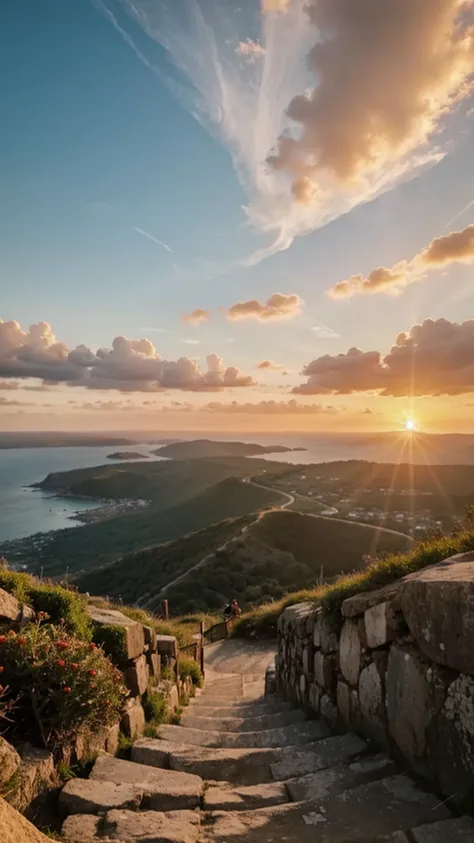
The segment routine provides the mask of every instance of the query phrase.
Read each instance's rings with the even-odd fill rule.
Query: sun
[[[416,430],[416,423],[414,419],[410,418],[407,418],[405,422],[405,429],[408,431],[412,431]]]

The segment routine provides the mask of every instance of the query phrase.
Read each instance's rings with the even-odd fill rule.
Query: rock
[[[154,811],[142,811],[138,813],[122,810],[113,810],[106,814],[103,830],[104,834],[109,836],[116,840],[129,841],[141,841],[141,843],[196,843],[200,832],[200,818],[198,813],[193,811],[170,811],[165,813]]]
[[[320,707],[320,702],[322,691],[318,684],[312,683],[309,688],[308,697],[309,695],[309,703],[312,709],[315,713],[319,713]]]
[[[400,750],[413,767],[421,772],[426,772],[427,729],[436,713],[439,704],[435,697],[434,670],[423,660],[422,655],[412,648],[395,644],[391,648],[388,662],[386,700],[389,728],[390,733]]]
[[[393,834],[380,836],[376,838],[375,843],[410,843],[410,842],[406,834],[402,831],[395,831]]]
[[[340,680],[337,682],[337,706],[342,720],[346,727],[349,727],[351,720],[351,701],[350,688],[348,684]]]
[[[96,841],[99,836],[99,828],[100,820],[97,815],[88,815],[81,814],[68,816],[62,827],[62,835],[68,843],[89,843],[89,841]]]
[[[143,628],[144,634],[145,644],[149,649],[149,653],[156,653],[157,649],[157,633],[152,627],[144,625]]]
[[[333,653],[337,652],[339,645],[339,628],[337,622],[332,619],[321,614],[320,619],[320,644],[321,648],[324,653]]]
[[[159,654],[162,658],[168,659],[177,659],[177,639],[173,636],[161,635],[157,635],[157,650]]]
[[[11,806],[0,797],[0,840],[4,843],[51,843],[49,838],[44,835],[29,822]]]
[[[359,680],[359,685],[358,696],[360,708],[360,714],[363,728],[366,735],[372,738],[377,742],[386,745],[388,741],[387,726],[387,722],[382,681],[376,664],[372,663],[361,672]]]
[[[58,806],[62,815],[81,814],[102,814],[109,810],[120,808],[137,810],[142,800],[143,790],[137,786],[128,784],[121,784],[105,781],[97,781],[77,778],[69,781],[64,787],[59,795]]]
[[[41,792],[56,784],[56,775],[53,756],[46,751],[35,748],[27,744],[21,751],[21,762],[17,772],[17,780],[14,792],[9,796],[9,801],[17,810],[24,811],[36,798]]]
[[[19,622],[19,626],[21,630],[30,623],[32,623],[35,619],[35,613],[33,609],[25,604],[23,604],[21,608],[21,616]]]
[[[394,762],[382,754],[350,763],[339,764],[317,772],[308,774],[299,778],[290,779],[287,783],[287,787],[293,802],[313,801],[318,802],[332,794],[342,793],[361,784],[382,779],[387,776],[392,776],[396,771]]]
[[[19,768],[21,761],[20,757],[16,750],[6,740],[0,736],[0,785],[3,785],[9,781]]]
[[[139,699],[134,700],[130,700],[126,710],[122,718],[121,725],[123,732],[134,740],[142,735],[144,731],[146,723],[144,710]]]
[[[320,651],[317,651],[314,657],[314,677],[316,681],[321,687],[331,691],[333,690],[335,675],[335,657],[327,655]]]
[[[347,618],[352,618],[365,614],[366,610],[381,603],[389,601],[392,607],[396,612],[400,607],[399,600],[403,584],[407,578],[403,578],[395,582],[376,590],[359,593],[343,601],[341,609],[342,615]]]
[[[368,647],[372,649],[383,646],[393,641],[397,636],[398,626],[395,614],[390,604],[386,601],[366,610],[364,617],[365,632]]]
[[[130,665],[124,669],[124,676],[125,682],[130,691],[133,696],[140,696],[144,694],[147,689],[149,680],[149,675],[147,663],[145,655],[142,654]]]
[[[285,803],[289,800],[284,782],[267,783],[249,786],[231,787],[225,781],[215,786],[211,786],[206,790],[204,800],[204,809],[209,810],[250,810],[272,805]]]
[[[290,748],[282,750],[280,759],[271,764],[272,775],[275,780],[287,780],[297,776],[301,776],[351,761],[358,755],[367,750],[367,743],[355,735],[349,733],[344,735],[332,737],[322,740],[306,748]]]
[[[0,623],[8,622],[14,624],[21,616],[21,607],[19,601],[12,595],[0,588]]]
[[[149,673],[152,678],[159,680],[161,676],[161,660],[160,656],[156,653],[150,652],[146,656],[149,669]]]
[[[465,816],[458,818],[445,820],[440,822],[424,825],[411,830],[411,837],[415,843],[471,843],[474,839],[474,821],[471,817]]]
[[[129,618],[117,610],[99,608],[89,604],[88,609],[89,614],[94,624],[99,627],[104,626],[113,626],[123,628],[125,632],[124,649],[125,647],[125,660],[135,659],[144,652],[145,644],[145,638],[143,626]]]
[[[471,644],[474,640],[474,551],[453,557],[413,575],[404,583],[401,595],[401,604],[404,617],[421,650],[429,659],[463,673],[474,674],[474,648]]]
[[[339,719],[338,710],[337,706],[333,702],[328,694],[324,694],[320,700],[320,714],[323,719],[332,727],[336,727]]]
[[[351,620],[346,620],[342,628],[339,645],[339,660],[341,672],[346,680],[352,685],[357,685],[359,677],[361,662],[361,648],[358,631],[357,623]]]
[[[115,723],[108,731],[106,735],[105,744],[105,750],[108,754],[112,755],[116,755],[118,749],[119,743],[120,727],[120,723]]]
[[[160,811],[192,809],[199,807],[203,791],[203,781],[199,776],[152,767],[111,757],[107,755],[100,755],[96,761],[90,779],[96,782],[112,782],[116,784],[124,784],[133,785],[140,789],[144,794],[141,808],[146,809]]]
[[[433,727],[429,732],[429,754],[431,765],[435,770],[442,792],[447,796],[455,795],[455,803],[461,807],[464,805],[469,808],[472,804],[472,784],[474,780],[474,678],[461,674],[449,687],[445,703]]]

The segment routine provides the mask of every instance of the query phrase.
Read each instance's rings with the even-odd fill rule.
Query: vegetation
[[[237,441],[216,441],[205,439],[186,441],[171,443],[162,446],[155,451],[157,455],[177,460],[228,457],[243,457],[275,453],[282,453],[305,449],[295,449],[279,445],[271,446],[264,446],[257,444],[250,444]]]
[[[381,558],[368,565],[366,569],[337,579],[334,583],[321,586],[314,589],[288,594],[279,601],[258,607],[245,615],[234,625],[233,634],[239,637],[275,637],[277,632],[277,623],[279,615],[289,606],[302,602],[309,602],[321,607],[323,614],[335,617],[339,616],[342,602],[349,597],[387,585],[408,574],[415,572],[456,554],[474,550],[474,515],[471,507],[464,524],[457,527],[451,536],[438,536],[418,542],[408,553],[392,554]]]
[[[179,676],[181,680],[185,680],[188,677],[190,677],[195,687],[201,687],[203,680],[202,674],[199,665],[193,659],[187,658],[180,658],[179,663]]]
[[[66,631],[86,641],[90,641],[92,636],[92,629],[90,620],[86,610],[87,600],[85,596],[51,583],[44,583],[27,574],[15,572],[8,569],[0,569],[0,588],[14,595],[21,603],[25,603],[33,608],[36,613],[41,612],[46,613],[53,624],[63,624]]]
[[[151,726],[155,727],[163,723],[166,718],[167,710],[167,701],[165,695],[150,687],[143,699],[143,704],[147,723]]]
[[[0,660],[2,680],[8,690],[6,698],[16,702],[10,721],[0,725],[6,729],[6,734],[21,735],[21,740],[30,740],[37,745],[39,740],[46,749],[56,752],[62,747],[71,745],[80,732],[95,733],[116,722],[127,692],[121,681],[121,673],[94,643],[88,643],[68,633],[64,625],[52,625],[40,616],[37,623],[28,625],[22,633],[16,634],[12,631],[0,637]]]

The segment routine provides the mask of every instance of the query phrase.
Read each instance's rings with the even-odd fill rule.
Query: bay
[[[82,522],[70,518],[77,512],[96,508],[101,503],[81,499],[59,498],[40,490],[28,488],[32,484],[43,480],[48,473],[88,467],[115,462],[108,459],[108,454],[117,449],[110,446],[100,446],[86,447],[25,448],[0,450],[0,543],[42,532],[76,526]],[[144,455],[150,454],[151,448],[134,446],[133,449]]]

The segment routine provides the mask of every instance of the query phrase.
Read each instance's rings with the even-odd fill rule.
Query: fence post
[[[200,667],[203,678],[205,673],[204,666],[204,621],[201,620],[200,625]]]
[[[169,612],[168,601],[166,598],[163,602],[162,607],[164,619],[167,621],[169,620]]]

